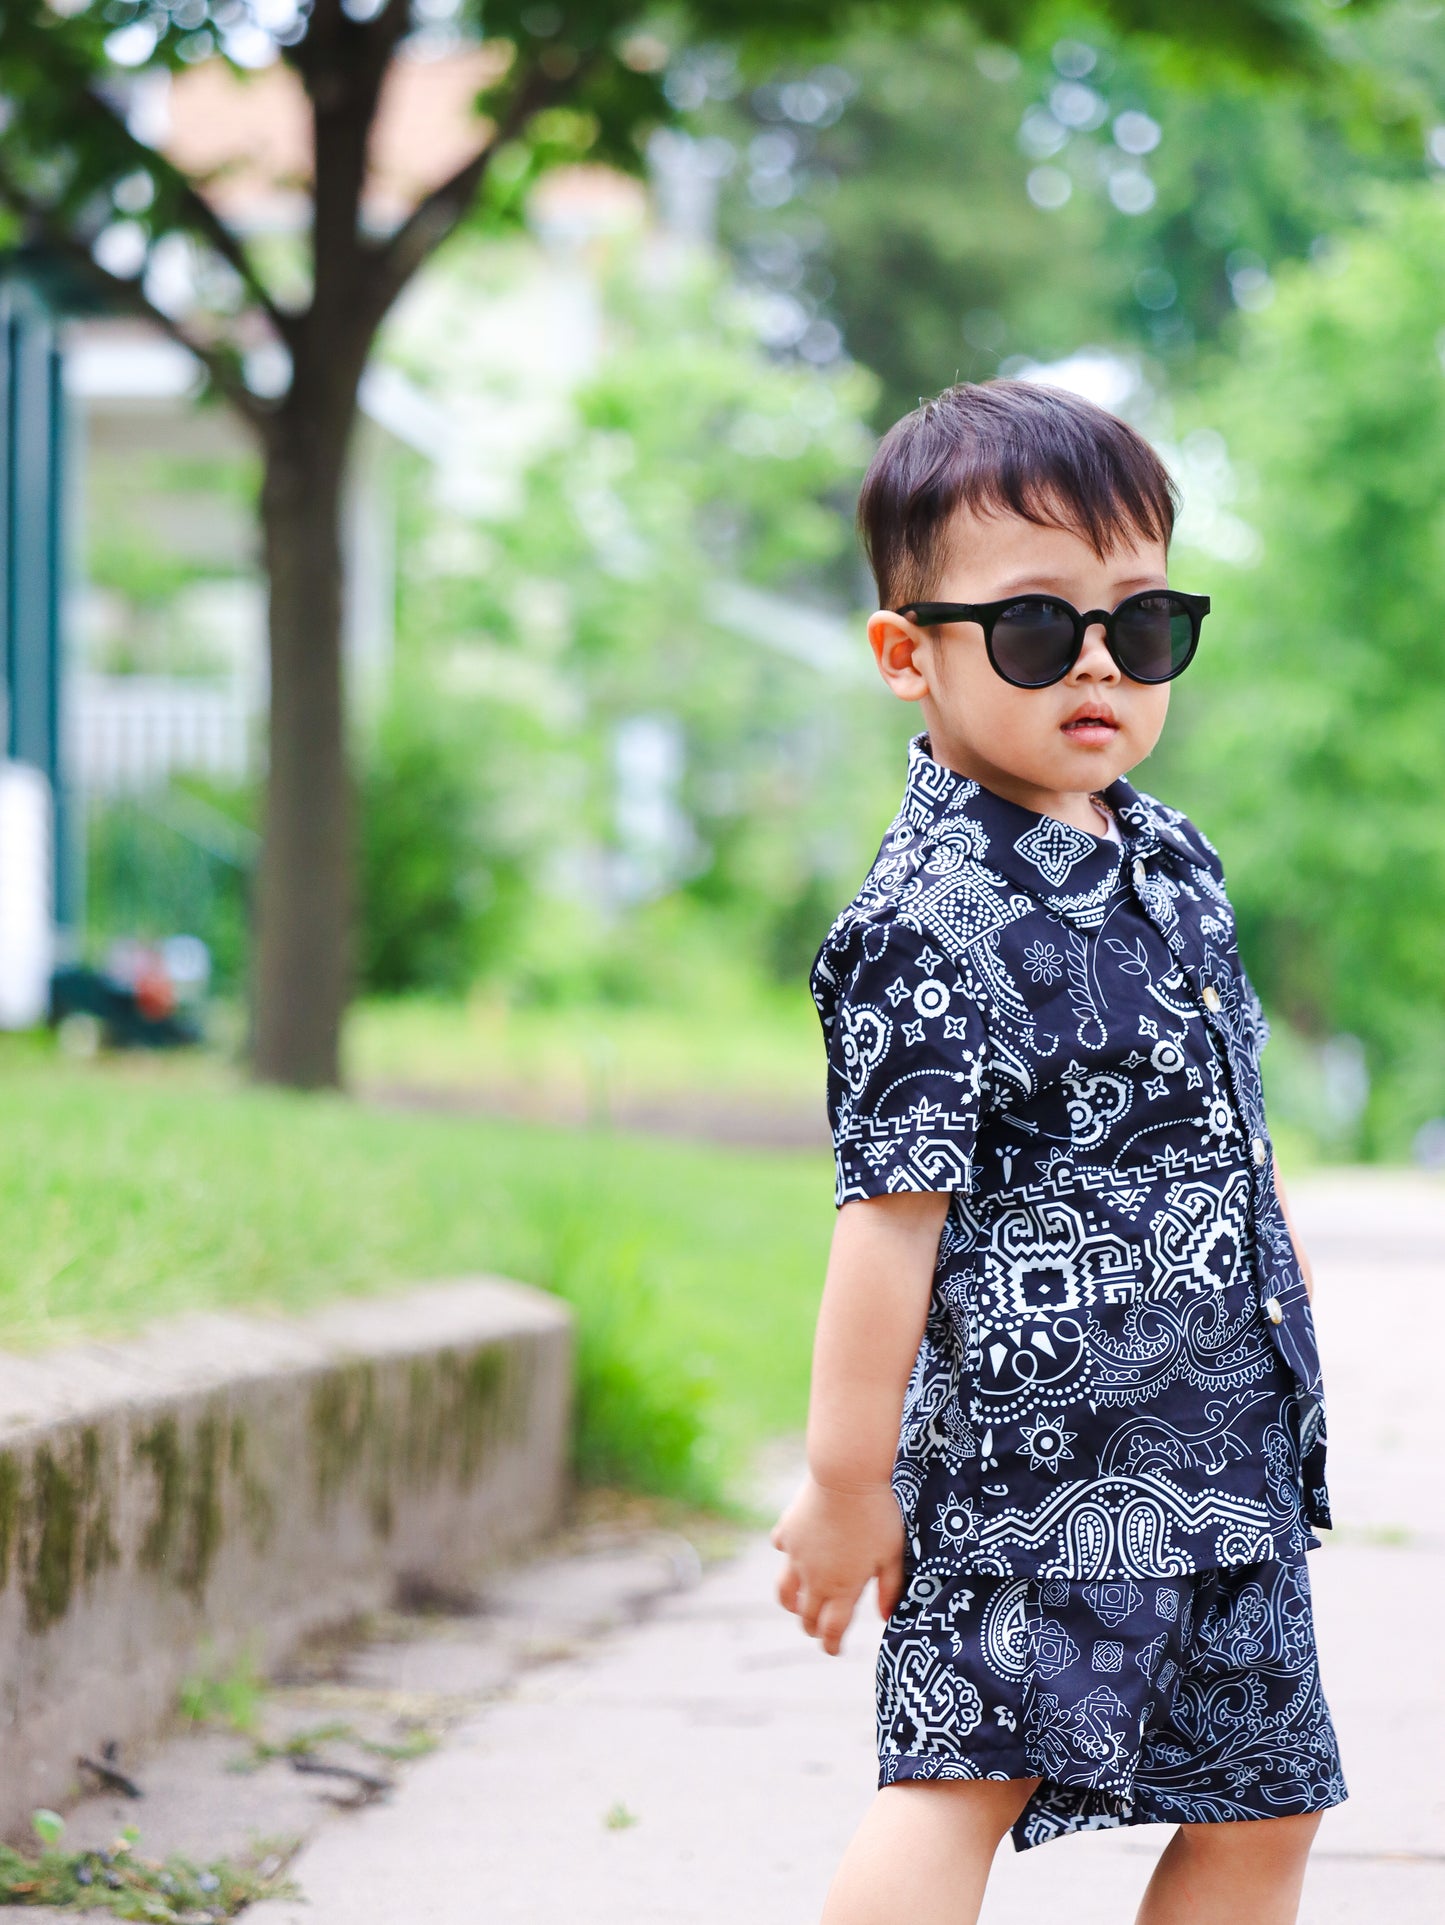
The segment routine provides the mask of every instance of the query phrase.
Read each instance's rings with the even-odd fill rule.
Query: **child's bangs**
[[[1039,526],[1060,528],[1077,536],[1103,561],[1126,544],[1158,541],[1167,546],[1172,532],[1172,513],[1161,512],[1161,505],[1125,477],[1108,474],[1080,474],[1071,467],[1052,466],[1046,472],[1028,471],[965,476],[958,487],[957,504],[983,519],[996,514],[1012,514]]]
[[[1139,433],[1118,418],[1073,394],[1024,382],[998,381],[950,388],[895,424],[880,444],[859,495],[859,530],[878,585],[880,606],[897,607],[930,596],[947,557],[950,523],[960,508],[982,517],[1009,514],[1074,533],[1102,559],[1132,542],[1170,542],[1178,498],[1160,458]]]

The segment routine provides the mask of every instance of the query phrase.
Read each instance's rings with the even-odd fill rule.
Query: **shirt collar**
[[[1013,802],[935,761],[925,732],[910,742],[908,772],[899,823],[932,839],[958,844],[1019,887],[1065,913],[1074,905],[1091,922],[1090,908],[1111,890],[1126,859],[1148,858],[1164,847],[1200,866],[1204,859],[1181,827],[1186,818],[1136,790],[1122,775],[1100,792],[1118,819],[1124,846]]]

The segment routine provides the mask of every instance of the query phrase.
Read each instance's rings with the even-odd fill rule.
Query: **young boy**
[[[1208,600],[1168,589],[1165,566],[1176,501],[1158,457],[1127,425],[1073,395],[1002,381],[953,387],[894,425],[869,468],[858,512],[880,599],[868,636],[887,686],[922,710],[902,805],[864,885],[822,944],[811,981],[826,1035],[840,1206],[816,1335],[806,1481],[772,1533],[786,1560],[778,1597],[833,1654],[870,1578],[886,1621],[877,1668],[880,1789],[829,1891],[823,1925],[965,1925],[976,1919],[994,1849],[1011,1827],[1017,1849],[1101,1825],[1176,1822],[1138,1914],[1142,1925],[1289,1925],[1319,1813],[1347,1795],[1317,1666],[1304,1553],[1328,1521],[1322,1401],[1307,1278],[1275,1171],[1257,1064],[1267,1025],[1239,959],[1219,856],[1192,822],[1124,780],[1160,737],[1172,678],[1191,660]]]

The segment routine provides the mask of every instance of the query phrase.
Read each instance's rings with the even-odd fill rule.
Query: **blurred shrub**
[[[376,988],[462,983],[469,942],[459,888],[469,869],[468,837],[495,881],[495,850],[517,848],[510,806],[529,812],[519,885],[527,891],[510,937],[470,949],[474,965],[533,1002],[670,1000],[726,961],[733,975],[799,980],[828,925],[863,873],[902,786],[904,720],[878,689],[854,609],[859,577],[848,509],[870,447],[863,420],[875,389],[870,375],[839,353],[819,365],[781,358],[767,343],[759,305],[700,253],[659,272],[647,252],[621,242],[599,276],[607,349],[502,503],[475,478],[411,470],[405,487],[398,653],[415,685],[432,689],[447,731],[461,710],[479,717],[470,752],[486,768],[505,757],[513,799],[470,811],[465,798],[477,772],[423,744],[409,777],[379,764],[368,799],[367,981]],[[538,271],[534,250],[456,250],[427,285],[432,304],[393,349],[458,408],[492,408],[498,371],[477,364],[467,323],[482,284],[490,296]],[[406,921],[445,929],[446,968],[420,960]],[[425,916],[385,891],[391,873],[427,878]],[[418,799],[386,800],[386,780],[414,780]],[[421,814],[438,826],[431,850],[421,849]]]
[[[194,779],[177,779],[165,790],[143,795],[93,799],[85,823],[85,906],[87,945],[94,958],[100,960],[111,941],[124,936],[156,941],[178,933],[196,936],[206,944],[212,958],[212,986],[223,992],[235,992],[244,981],[247,955],[250,876],[256,853],[256,798],[250,791],[225,789]]]
[[[1281,270],[1274,305],[1241,319],[1237,356],[1194,410],[1196,422],[1224,436],[1239,512],[1256,533],[1259,559],[1249,568],[1193,564],[1188,585],[1211,588],[1216,602],[1206,645],[1179,688],[1176,712],[1146,782],[1197,816],[1220,848],[1239,918],[1241,949],[1265,1003],[1317,1051],[1339,1036],[1361,1038],[1370,1085],[1356,1144],[1365,1156],[1406,1156],[1414,1129],[1445,1110],[1445,681],[1440,641],[1445,628],[1445,380],[1442,376],[1440,262],[1445,256],[1445,201],[1435,184],[1377,192],[1369,225],[1320,253],[1317,265]]]
[[[637,1249],[606,1247],[586,1225],[564,1223],[556,1238],[547,1284],[577,1312],[573,1444],[575,1473],[584,1483],[625,1486],[709,1508],[725,1508],[728,1476],[710,1420],[711,1387],[704,1364],[677,1354],[665,1339],[666,1320],[657,1313],[656,1293],[643,1274]]]
[[[358,953],[360,981],[369,990],[390,993],[419,989],[457,993],[501,962],[526,912],[529,882],[525,832],[525,799],[507,796],[507,741],[515,748],[514,730],[504,737],[474,705],[460,708],[421,688],[402,687],[382,718],[363,769],[360,792]]]
[[[1057,359],[1097,341],[1145,349],[1156,370],[1192,373],[1236,311],[1231,279],[1244,267],[1303,257],[1315,239],[1352,219],[1363,184],[1385,171],[1412,178],[1420,169],[1418,142],[1386,136],[1373,116],[1402,80],[1407,95],[1439,99],[1439,35],[1425,35],[1400,6],[1357,11],[1355,58],[1371,40],[1376,87],[1367,140],[1354,145],[1330,87],[1202,85],[1194,65],[1163,39],[1077,12],[1063,41],[1051,30],[1028,36],[1017,54],[989,44],[980,9],[926,9],[904,31],[858,12],[821,67],[789,63],[760,86],[720,88],[690,123],[733,144],[739,159],[720,185],[720,231],[748,274],[828,327],[836,320],[851,350],[881,382],[873,419],[880,430],[953,378],[983,380],[1020,361]],[[1030,177],[1042,160],[1057,192],[1035,201]],[[1394,50],[1380,46],[1380,24],[1394,14]]]

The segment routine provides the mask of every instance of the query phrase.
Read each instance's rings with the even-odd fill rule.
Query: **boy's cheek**
[[[1149,749],[1153,747],[1161,734],[1166,721],[1172,692],[1172,683],[1151,686],[1141,685],[1131,692],[1131,731],[1148,742]]]

